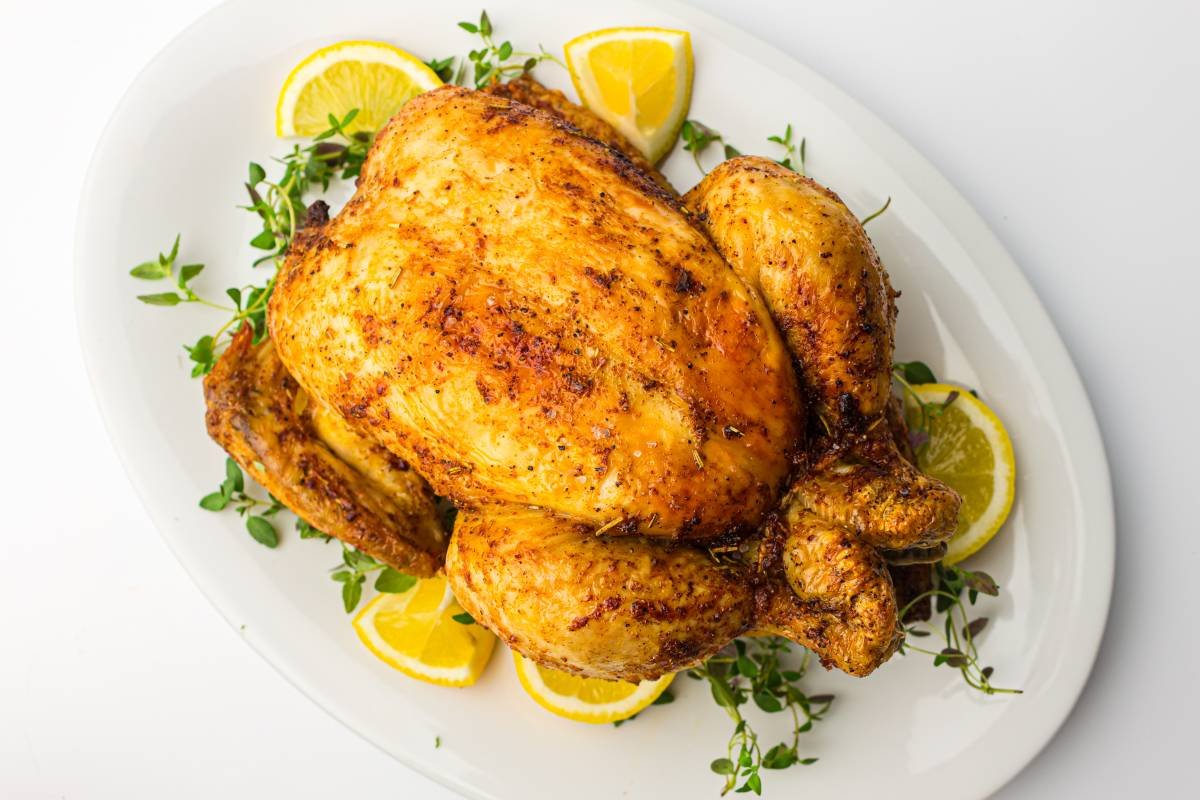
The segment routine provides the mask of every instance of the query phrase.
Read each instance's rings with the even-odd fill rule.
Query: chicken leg
[[[912,467],[896,450],[887,422],[896,307],[887,274],[860,223],[832,191],[770,160],[748,156],[726,160],[685,196],[685,202],[709,232],[719,251],[744,282],[762,295],[797,360],[815,424],[809,452],[809,468],[792,487],[789,500],[857,531],[866,542],[888,549],[937,546],[953,533],[961,500],[953,490]]]

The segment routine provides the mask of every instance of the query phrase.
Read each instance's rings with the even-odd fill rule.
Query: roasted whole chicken
[[[886,661],[900,642],[897,592],[916,591],[954,529],[960,500],[952,490],[915,469],[890,385],[896,295],[861,224],[831,191],[766,159],[744,156],[725,162],[682,198],[617,132],[561,95],[525,78],[481,92],[446,86],[412,100],[377,136],[354,196],[333,220],[318,205],[294,241],[269,303],[270,339],[256,345],[242,330],[205,383],[210,434],[278,498],[310,523],[403,571],[422,576],[444,570],[461,605],[513,648],[544,665],[594,677],[641,680],[692,666],[742,635],[783,635],[814,651],[825,665],[864,676]],[[435,494],[458,508],[451,533],[440,526]]]

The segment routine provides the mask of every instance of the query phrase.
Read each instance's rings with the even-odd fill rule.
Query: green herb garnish
[[[481,14],[478,22],[460,21],[457,25],[464,30],[479,37],[483,47],[471,50],[464,59],[453,56],[429,61],[425,64],[445,82],[472,86],[477,89],[484,89],[495,80],[504,81],[529,72],[542,62],[547,61],[566,67],[559,59],[539,45],[538,52],[517,51],[510,41],[495,42],[493,25],[485,9]],[[468,83],[468,68],[470,73]]]
[[[710,145],[717,143],[721,145],[725,160],[742,154],[734,147],[726,143],[719,132],[697,120],[689,119],[682,124],[680,135],[684,143],[684,150],[690,152],[698,170],[703,174],[708,174],[701,161],[701,154],[707,150]]]
[[[731,652],[728,648],[687,673],[690,678],[707,680],[714,701],[726,711],[735,723],[725,756],[714,760],[710,766],[711,770],[725,779],[722,795],[729,792],[762,794],[762,769],[778,769],[815,763],[817,758],[799,756],[800,735],[811,730],[815,722],[823,718],[835,698],[831,695],[807,695],[798,687],[807,669],[810,655],[806,649],[797,668],[788,668],[780,658],[791,650],[791,642],[780,637],[737,639]],[[768,713],[790,712],[792,723],[792,737],[763,751],[758,734],[742,713],[741,707],[752,700],[759,709]]]
[[[199,297],[188,287],[188,283],[204,269],[203,264],[191,264],[181,266],[175,275],[175,262],[179,254],[180,236],[176,235],[172,246],[167,254],[159,253],[156,259],[139,264],[130,270],[130,275],[143,280],[173,279],[180,292],[174,291],[142,295],[138,295],[137,299],[150,305],[173,306],[182,303],[198,303],[206,305],[214,305]]]
[[[964,680],[970,687],[988,695],[1001,694],[1021,694],[1022,690],[992,686],[990,679],[994,671],[991,666],[980,666],[977,639],[988,623],[987,617],[969,618],[967,605],[974,605],[979,595],[998,596],[1000,588],[987,573],[939,563],[935,566],[936,587],[910,601],[901,612],[902,619],[911,608],[929,598],[933,598],[936,610],[945,616],[940,632],[928,623],[915,623],[905,628],[906,637],[921,639],[937,634],[945,645],[939,650],[933,650],[902,642],[899,653],[911,651],[932,656],[934,666],[946,666],[960,671]],[[966,591],[966,603],[962,598]]]
[[[793,128],[789,122],[782,136],[775,135],[768,137],[768,141],[782,146],[785,150],[785,157],[778,161],[779,164],[802,175],[806,175],[806,139],[802,138],[798,146],[793,141]]]
[[[951,391],[943,402],[931,403],[924,401],[913,386],[938,382],[932,370],[922,361],[893,363],[892,376],[900,385],[905,393],[916,405],[920,412],[920,417],[909,432],[909,439],[914,453],[920,453],[930,442],[932,422],[946,410],[959,396],[958,391]]]
[[[306,148],[295,144],[291,153],[274,160],[283,166],[283,174],[275,181],[268,180],[266,170],[257,162],[250,162],[245,187],[251,204],[242,207],[259,217],[263,228],[249,241],[253,248],[270,251],[253,261],[254,266],[270,260],[276,267],[281,263],[295,234],[304,223],[307,212],[306,196],[317,187],[325,192],[335,179],[349,179],[358,175],[373,137],[367,133],[348,133],[347,127],[358,114],[355,108],[339,119],[330,114],[330,128],[315,137]],[[209,301],[192,290],[188,283],[205,268],[199,264],[184,265],[174,270],[181,240],[177,235],[170,251],[133,268],[129,274],[142,280],[173,280],[178,290],[137,296],[144,303],[161,306],[197,303],[227,313],[229,318],[213,333],[202,336],[193,344],[184,346],[193,364],[192,377],[209,373],[231,335],[245,323],[253,327],[255,344],[267,338],[266,310],[275,279],[274,273],[262,283],[229,288],[224,291],[233,305]]]
[[[361,601],[363,586],[368,575],[375,572],[380,572],[374,584],[375,590],[386,593],[403,593],[416,584],[417,579],[379,562],[369,555],[342,542],[342,563],[332,568],[331,579],[342,584],[342,599],[345,612],[350,614]]]
[[[861,221],[861,225],[865,227],[870,222],[883,214],[889,209],[892,198],[889,196],[881,207],[869,215]]]
[[[245,518],[247,531],[255,540],[266,547],[275,548],[279,543],[278,533],[271,519],[285,507],[277,499],[269,495],[269,501],[256,498],[246,493],[244,475],[238,464],[230,458],[226,458],[226,476],[216,491],[204,496],[199,502],[200,507],[206,510],[216,512],[232,506],[240,516]]]

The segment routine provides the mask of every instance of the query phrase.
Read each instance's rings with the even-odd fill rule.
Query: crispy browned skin
[[[853,529],[868,543],[887,550],[939,548],[954,531],[960,502],[959,495],[942,483],[926,475],[890,449],[890,442],[872,442],[869,451],[860,445],[852,454],[812,468],[797,480],[789,494],[789,500],[812,510],[829,520]]]
[[[945,497],[905,460],[888,413],[894,294],[862,228],[832,193],[760,159],[739,159],[717,171],[687,197],[733,271],[644,161],[591,114],[529,80],[484,94],[448,87],[415,100],[379,134],[355,196],[341,215],[298,236],[275,291],[269,321],[282,359],[318,401],[309,423],[344,461],[366,475],[387,475],[395,457],[413,464],[461,507],[445,568],[455,594],[476,619],[539,663],[595,677],[641,680],[692,666],[742,634],[784,635],[812,649],[826,666],[865,676],[891,656],[900,640],[897,597],[881,547],[898,561],[926,557],[943,537]],[[777,503],[808,417],[772,312],[791,345],[823,431],[780,513],[734,563],[719,563],[697,541],[757,524]],[[916,569],[892,567],[899,579],[921,578]]]
[[[789,354],[757,295],[742,283],[672,198],[616,151],[580,134],[557,118],[513,101],[447,86],[413,100],[378,134],[356,194],[334,221],[308,230],[294,244],[272,297],[269,321],[278,354],[298,381],[360,431],[414,465],[438,492],[463,505],[506,503],[539,506],[614,533],[700,538],[759,521],[777,502],[802,432],[803,409]]]
[[[946,540],[954,531],[960,499],[949,487],[922,474],[898,454],[887,424],[895,315],[894,290],[862,225],[832,191],[765,158],[739,157],[722,163],[684,198],[706,227],[723,256],[746,283],[761,292],[798,361],[801,379],[823,435],[816,440],[809,471],[793,488],[790,499],[858,532],[867,542],[887,549],[934,546]]]
[[[679,671],[714,653],[748,628],[754,610],[751,590],[744,571],[720,567],[701,549],[638,536],[596,537],[587,526],[542,511],[487,509],[480,511],[459,511],[445,569],[456,598],[473,616],[518,651],[544,665],[586,676],[637,681]]]
[[[457,600],[477,619],[516,650],[544,665],[591,677],[638,681],[685,669],[716,653],[738,635],[784,635],[812,649],[826,665],[857,675],[867,675],[890,656],[899,640],[894,593],[883,560],[851,533],[797,507],[771,527],[755,567],[717,563],[703,548],[636,536],[597,536],[585,525],[538,510],[489,508],[459,512],[446,561],[446,572]]]
[[[506,83],[497,82],[486,89],[488,93],[513,100],[549,113],[555,114],[573,125],[586,135],[603,143],[622,153],[639,169],[665,190],[673,194],[675,190],[663,175],[617,130],[585,107],[572,102],[560,91],[547,88],[527,74]]]
[[[871,243],[857,219],[831,190],[766,158],[747,156],[726,160],[685,196],[689,207],[701,217],[723,256],[746,282],[761,292],[801,366],[801,378],[816,413],[836,432],[857,433],[884,411],[889,396],[895,310],[893,289]]]
[[[716,653],[737,635],[783,635],[811,649],[825,665],[860,677],[872,672],[893,654],[900,640],[898,606],[920,593],[932,567],[888,565],[878,552],[843,527],[829,522],[794,504],[777,520],[770,520],[761,535],[753,565],[719,564],[700,547],[666,545],[648,538],[595,536],[589,527],[536,510],[492,510],[460,512],[445,567],[456,596],[480,623],[499,634],[511,647],[545,665],[592,677],[641,681],[684,669]],[[927,602],[910,613],[910,621],[929,609]],[[902,417],[891,431],[907,437]]]
[[[250,327],[241,328],[204,382],[208,432],[251,477],[289,508],[317,528],[398,569],[417,576],[432,576],[440,567],[446,542],[428,485],[415,473],[333,419],[324,419],[320,427],[332,443],[327,445],[314,425],[310,400],[286,371],[270,341],[254,346]]]
[[[892,656],[901,639],[894,589],[885,562],[877,552],[847,529],[829,522],[798,505],[792,505],[766,530],[760,553],[760,570],[769,578],[757,598],[757,624],[760,629],[780,634],[811,649],[826,667],[836,667],[852,675],[865,676]],[[769,579],[778,572],[786,578],[786,583]]]

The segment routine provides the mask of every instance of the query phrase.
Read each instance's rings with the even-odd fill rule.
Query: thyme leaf
[[[710,769],[724,779],[722,795],[729,792],[762,794],[762,769],[775,770],[814,763],[817,758],[799,755],[800,737],[827,713],[834,699],[833,694],[807,696],[799,686],[807,670],[809,654],[806,649],[798,666],[790,669],[783,659],[791,650],[791,643],[780,637],[738,639],[728,648],[687,673],[690,678],[708,681],[714,702],[727,712],[734,724],[725,755],[711,762]],[[741,711],[751,701],[760,709],[769,714],[788,712],[791,716],[792,732],[790,737],[764,750],[758,732]]]

